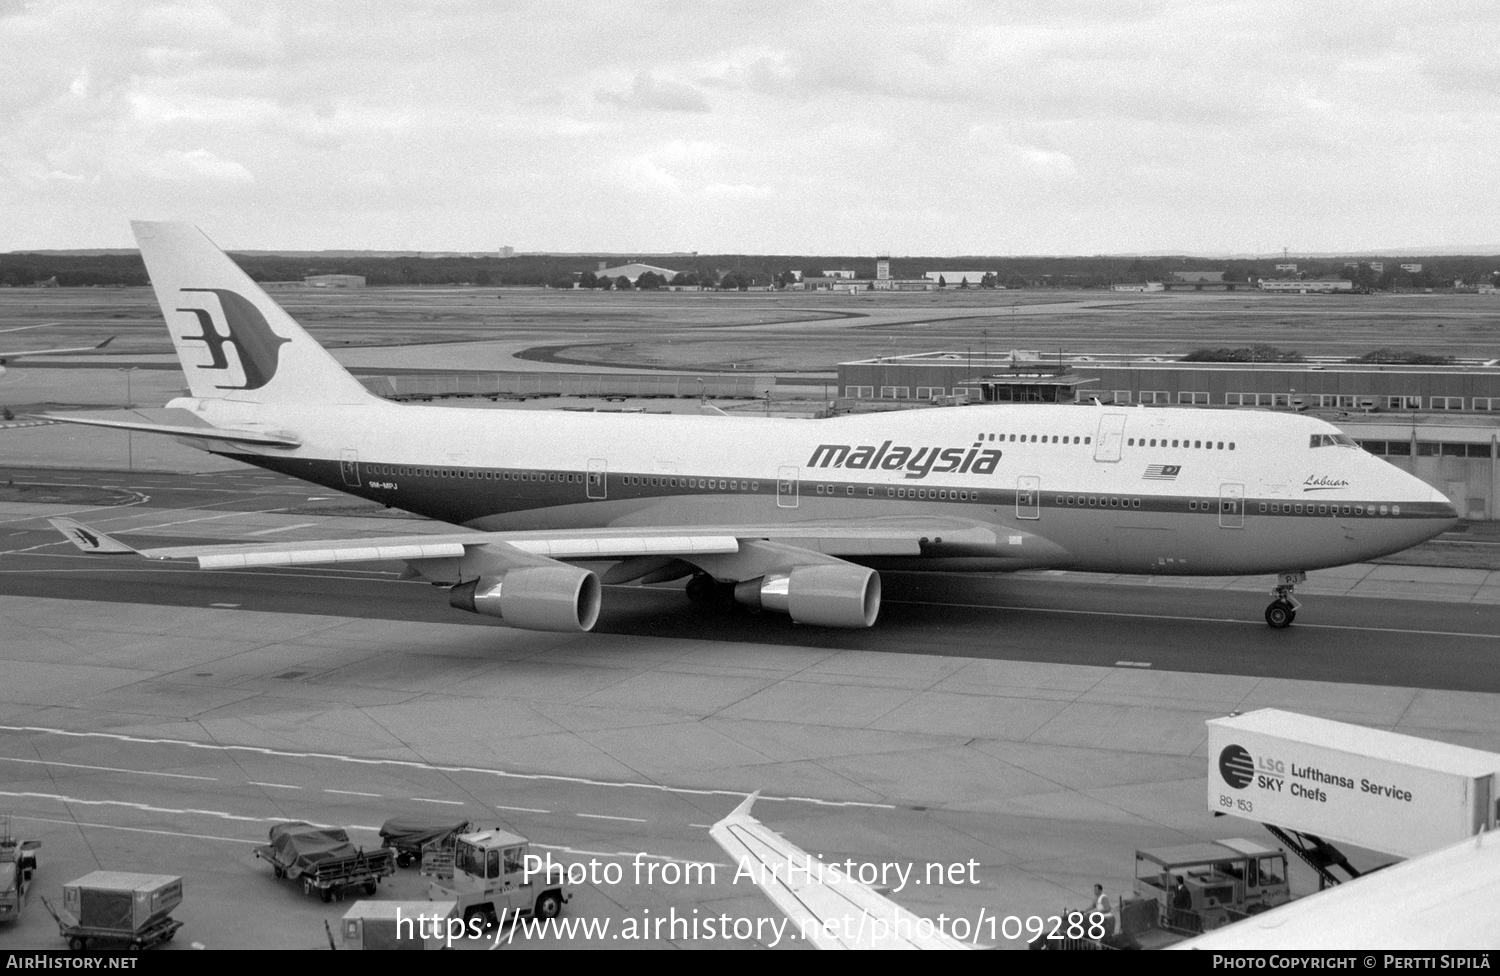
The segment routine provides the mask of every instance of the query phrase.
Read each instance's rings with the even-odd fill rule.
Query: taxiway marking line
[[[375,798],[383,796],[377,793],[343,790],[326,788],[321,791],[327,793]]]
[[[213,603],[209,605],[212,608],[237,608],[241,606],[241,604],[235,603]]]
[[[276,527],[254,531],[246,534],[249,536],[260,536],[314,526],[320,523],[300,523],[291,525]]]
[[[23,816],[18,815],[14,819],[36,822],[60,824],[69,826],[116,830],[149,834],[256,845],[260,843],[259,841],[213,835],[207,835],[116,825],[77,821]]]
[[[663,784],[602,780],[557,774],[523,773],[490,768],[429,763],[407,760],[356,757],[329,753],[292,751],[260,746],[232,745],[129,735],[118,733],[66,730],[49,727],[0,725],[0,731],[56,735],[75,738],[95,738],[140,744],[165,745],[220,752],[238,752],[297,759],[320,759],[366,766],[383,766],[451,773],[466,772],[506,779],[546,782],[561,782],[592,786],[648,790],[661,793],[744,798],[749,795],[735,790],[678,787]],[[802,802],[831,807],[853,807],[895,810],[895,804],[864,801],[843,801],[797,796],[780,797],[761,795],[760,800],[767,802]]]
[[[461,801],[455,801],[440,799],[417,797],[411,797],[412,801],[449,805],[460,806],[466,805]]]
[[[1138,662],[1121,660],[1115,662],[1115,666],[1120,667],[1149,668],[1152,666],[1150,662]]]
[[[251,781],[247,781],[247,785],[298,790],[303,787],[294,785],[265,782]]]
[[[646,819],[629,817],[581,813],[575,815],[582,818],[641,823],[645,823],[650,822]]]
[[[1231,618],[1215,618],[1089,610],[925,601],[901,601],[891,600],[887,603],[920,606],[933,606],[969,609],[995,610],[1154,620],[1244,625],[1249,626],[1265,626],[1262,621]],[[1293,625],[1308,629],[1344,630],[1380,634],[1404,634],[1418,636],[1437,636],[1500,640],[1500,634],[1491,634],[1329,624],[1306,623]],[[1465,606],[1470,604],[1454,601],[1454,606]],[[1338,596],[1350,596],[1350,594],[1334,594]],[[1449,602],[1445,601],[1422,601],[1427,602]]]
[[[548,814],[552,811],[535,808],[529,808],[512,806],[496,805],[496,809],[509,811],[542,814]]]
[[[121,772],[142,775],[157,776],[205,781],[219,781],[215,777],[142,770],[71,763],[57,761],[4,757],[0,757],[0,761],[35,764],[102,771]]]
[[[712,829],[712,825],[704,824],[691,824],[687,825],[692,828]]]

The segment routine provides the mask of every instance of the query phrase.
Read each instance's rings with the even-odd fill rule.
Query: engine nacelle
[[[875,622],[880,609],[881,587],[879,575],[874,570],[846,563],[797,566],[787,572],[769,573],[762,577],[736,584],[734,592],[736,601],[749,605],[788,614],[795,622],[828,627],[871,627]]]
[[[496,576],[485,576],[450,588],[450,605],[462,610],[500,618],[513,627],[542,631],[587,632],[593,627],[600,611],[601,586],[594,572],[561,564],[554,566],[529,566],[508,570]]]

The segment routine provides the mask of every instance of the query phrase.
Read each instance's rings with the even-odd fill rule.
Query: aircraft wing
[[[864,521],[859,523],[809,522],[758,526],[618,527],[588,529],[484,532],[477,531],[371,538],[295,542],[202,545],[136,549],[82,523],[61,517],[48,521],[80,549],[93,553],[134,553],[151,559],[194,559],[205,570],[374,561],[460,558],[481,547],[519,563],[538,560],[620,560],[638,557],[691,557],[740,553],[742,541],[769,540],[792,548],[829,556],[918,555],[922,541],[932,538],[990,545],[996,540],[992,530],[965,520],[932,517]]]
[[[12,351],[0,351],[0,363],[25,357],[87,352],[105,348],[116,336],[111,336],[99,344],[79,347],[62,347],[30,350]]]
[[[38,414],[32,416],[46,421],[203,439],[281,447],[297,447],[301,441],[289,432],[215,427],[207,423],[190,411],[177,408],[163,408],[148,410],[104,411],[88,414]]]
[[[1237,950],[1244,949],[1423,949],[1500,949],[1500,915],[1494,909],[1500,896],[1500,832],[1491,831],[1465,840],[1458,844],[1390,866],[1175,945],[1171,949]]]
[[[819,861],[763,825],[749,813],[758,791],[712,827],[710,834],[735,863],[736,872],[748,871],[775,905],[789,917],[796,935],[821,949],[978,949],[940,930],[931,920],[912,914],[868,886]]]

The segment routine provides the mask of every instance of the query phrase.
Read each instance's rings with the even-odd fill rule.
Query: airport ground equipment
[[[1340,880],[1328,870],[1336,864],[1355,874],[1333,845],[1336,841],[1400,857],[1416,857],[1496,827],[1496,784],[1500,754],[1274,709],[1265,709],[1208,721],[1207,803],[1211,811],[1261,822],[1317,871],[1324,884]]]
[[[0,816],[0,923],[18,921],[37,865],[36,851],[42,842],[21,840],[13,834],[11,815]]]
[[[494,828],[457,837],[451,880],[436,878],[429,882],[428,896],[431,901],[454,901],[465,923],[482,916],[492,923],[506,914],[511,918],[528,914],[544,919],[556,917],[573,894],[566,884],[563,865],[538,860],[532,853],[527,838]]]
[[[344,949],[379,950],[433,950],[448,947],[448,920],[457,918],[456,902],[410,901],[376,901],[358,900],[342,917],[340,929]]]
[[[255,847],[255,855],[271,863],[276,877],[301,881],[304,893],[310,894],[315,891],[324,902],[343,897],[349,891],[357,890],[369,895],[375,894],[380,879],[393,875],[395,871],[395,853],[385,847],[369,851],[357,849],[350,843],[346,832],[338,828],[318,828],[304,822],[288,822],[273,826],[269,832],[270,844]]]
[[[400,816],[387,819],[380,829],[383,847],[392,849],[395,853],[397,867],[406,868],[422,861],[424,854],[430,851],[446,850],[451,852],[459,835],[472,831],[472,824],[466,820],[455,821],[416,816]]]
[[[178,876],[106,871],[96,871],[63,886],[62,906],[56,909],[43,897],[43,904],[58,924],[60,933],[75,952],[97,944],[122,945],[135,952],[171,940],[183,923],[171,918],[170,913],[182,902],[182,878]]]

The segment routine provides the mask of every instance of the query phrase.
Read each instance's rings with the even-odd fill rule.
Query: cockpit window
[[[1310,448],[1318,448],[1328,446],[1338,446],[1357,447],[1356,442],[1346,434],[1311,434],[1310,439]]]

